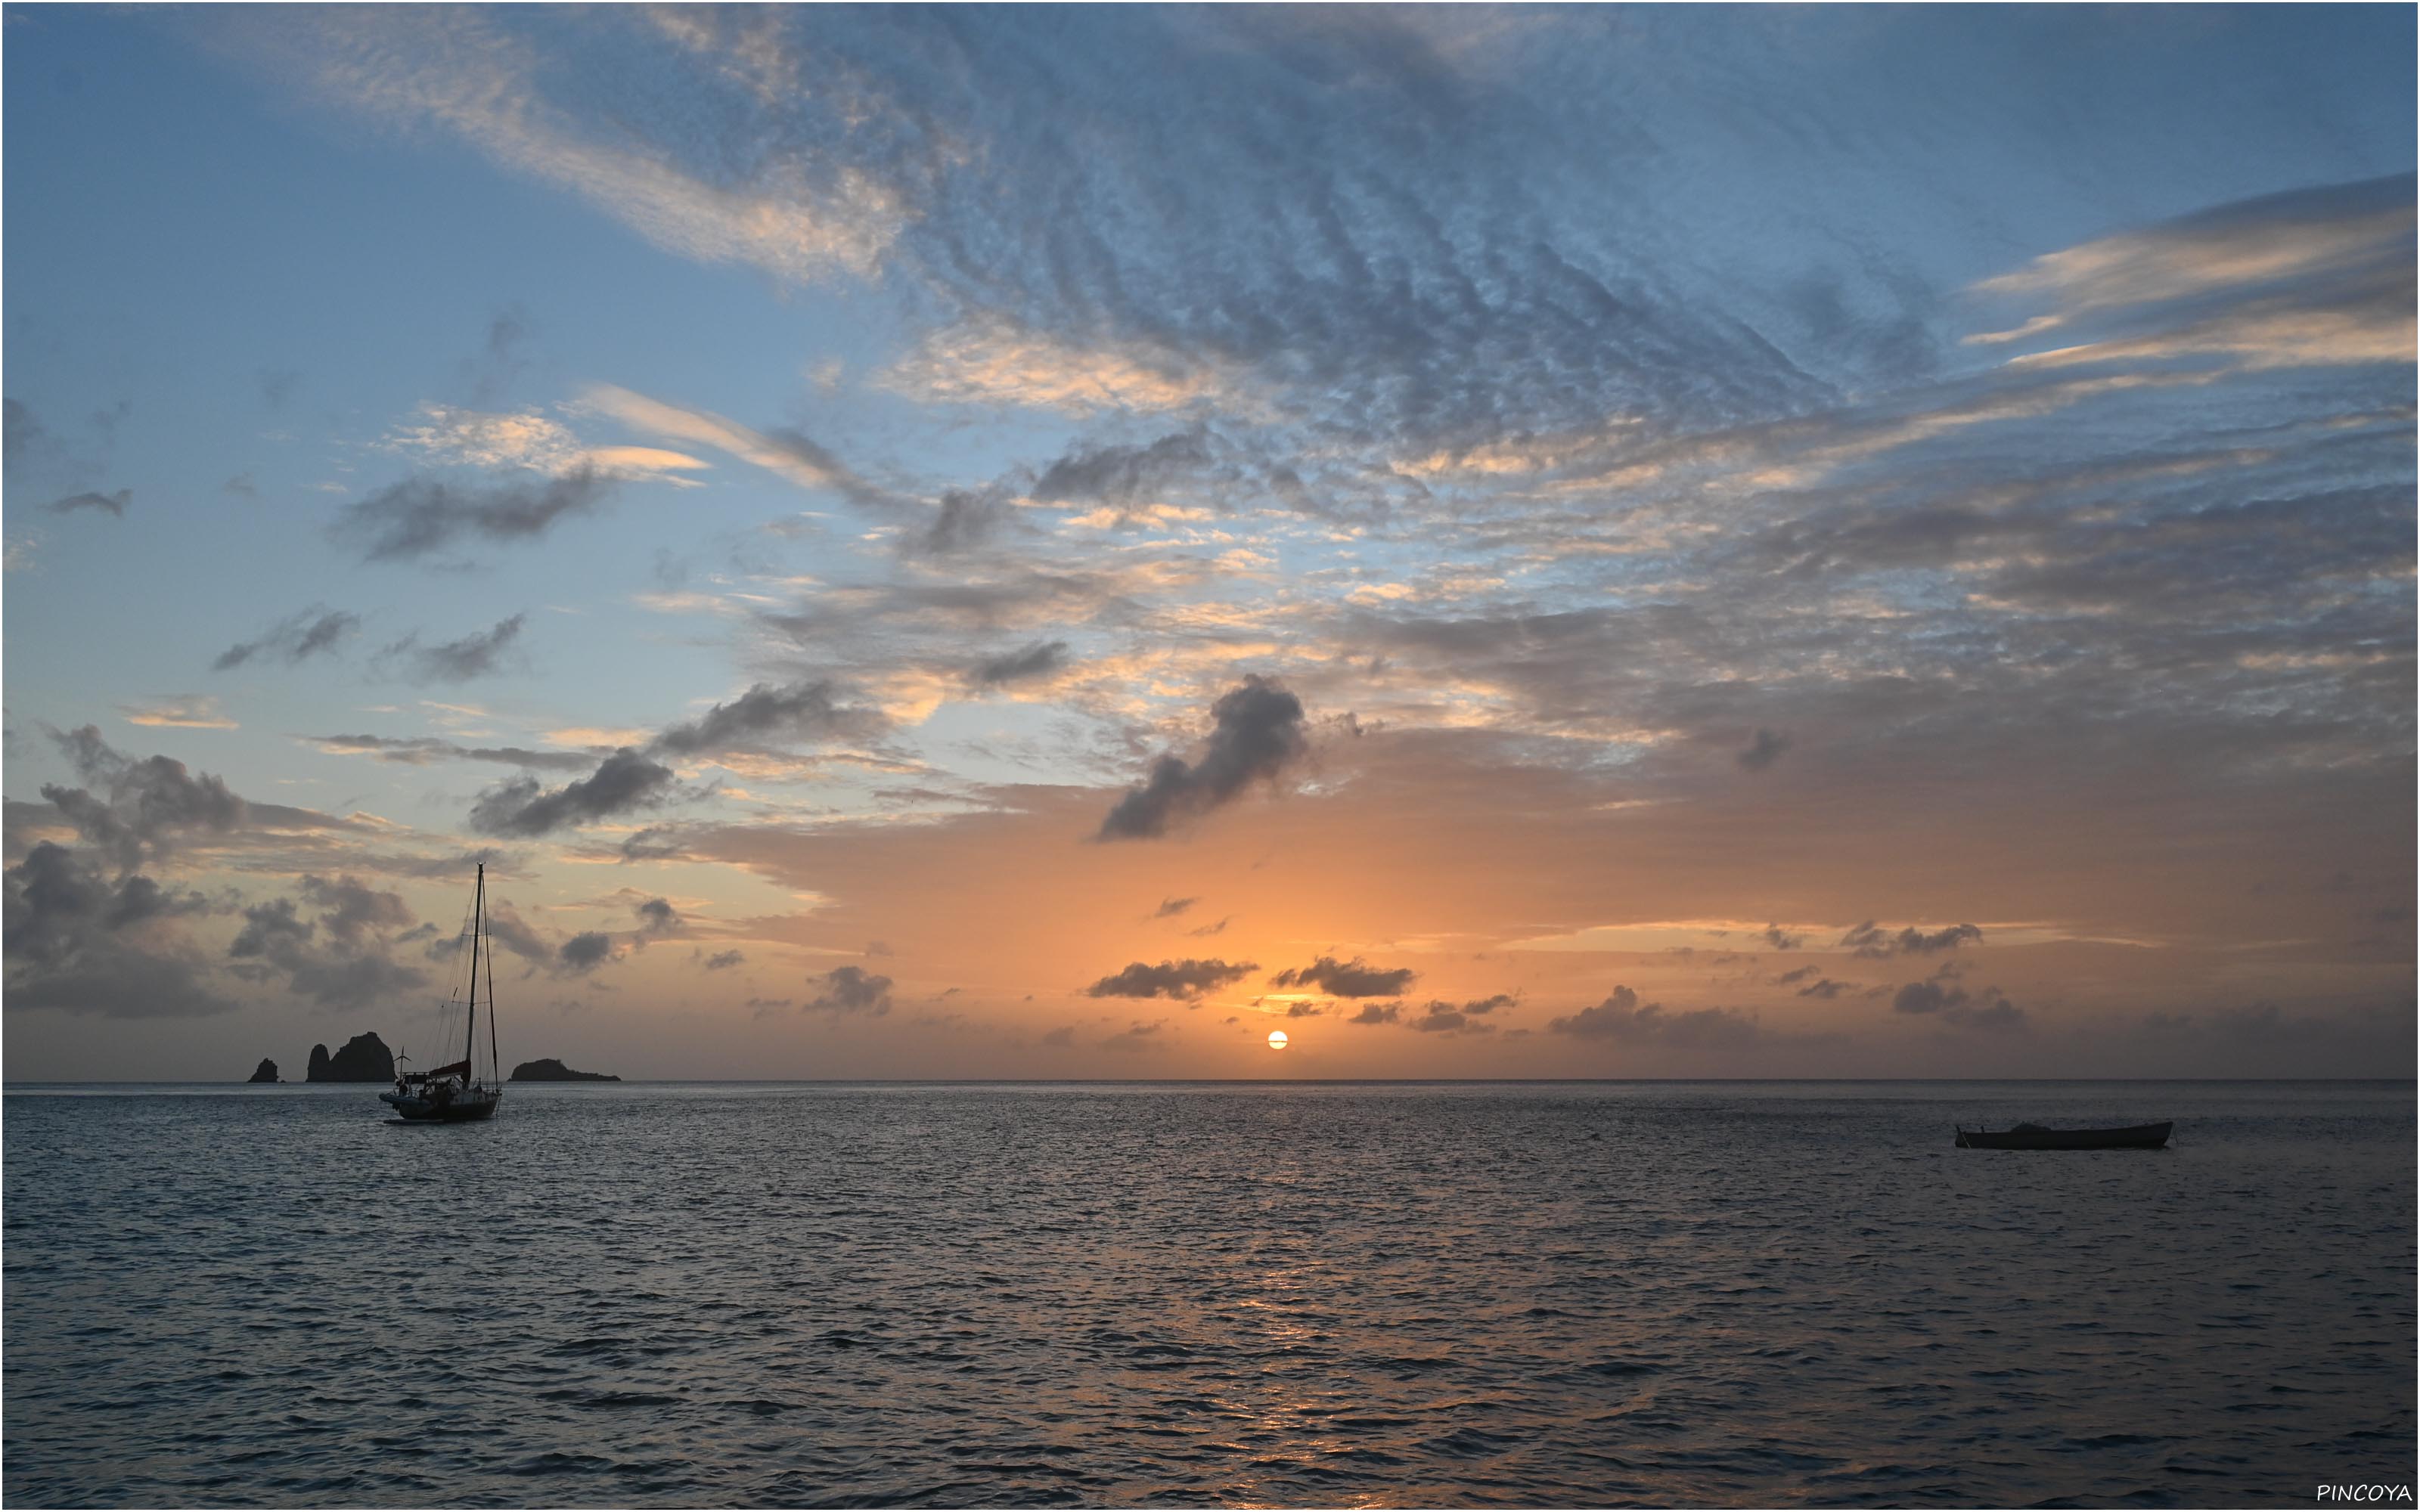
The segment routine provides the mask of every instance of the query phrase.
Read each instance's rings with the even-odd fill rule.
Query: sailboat
[[[474,1072],[484,933],[484,866],[479,865],[469,928],[470,967],[464,996],[467,1012],[464,1057],[458,1061],[423,1072],[407,1072],[398,1076],[394,1090],[379,1094],[403,1119],[414,1121],[460,1121],[490,1119],[496,1111],[503,1092],[496,1049],[492,976],[492,945],[486,953],[489,1056],[489,1076],[483,1079]]]

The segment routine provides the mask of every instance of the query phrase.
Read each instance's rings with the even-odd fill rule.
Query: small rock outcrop
[[[272,1059],[263,1058],[253,1074],[248,1079],[248,1084],[274,1084],[280,1080],[276,1064]]]
[[[393,1055],[374,1031],[354,1037],[332,1057],[323,1044],[313,1046],[305,1080],[312,1082],[392,1082],[396,1074]]]
[[[512,1071],[509,1080],[514,1082],[566,1081],[616,1082],[622,1080],[618,1075],[568,1069],[561,1059],[544,1058],[519,1064]]]

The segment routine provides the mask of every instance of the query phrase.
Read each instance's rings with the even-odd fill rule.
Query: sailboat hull
[[[380,1101],[387,1103],[401,1119],[411,1121],[469,1121],[488,1119],[493,1116],[501,1101],[501,1092],[475,1092],[458,1095],[452,1100],[442,1103],[413,1094],[380,1093]]]

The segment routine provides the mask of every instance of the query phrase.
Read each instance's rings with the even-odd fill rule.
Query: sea
[[[926,1506],[2314,1505],[2320,1486],[2412,1486],[2415,1480],[2415,1085],[2397,1082],[1708,1082],[1456,1084],[515,1085],[489,1124],[390,1124],[373,1086],[9,1086],[0,1166],[0,1495],[12,1506]],[[2019,1153],[1954,1149],[1954,1123],[2176,1123],[2167,1150]]]

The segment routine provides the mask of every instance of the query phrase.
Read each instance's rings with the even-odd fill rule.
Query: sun
[[[1267,1038],[1268,1046],[1273,1050],[1282,1050],[1288,1047],[1289,1036],[1283,1030],[1272,1030]]]

